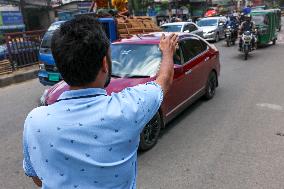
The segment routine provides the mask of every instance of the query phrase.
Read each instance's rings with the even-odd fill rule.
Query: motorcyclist
[[[238,33],[238,29],[239,23],[238,19],[235,15],[231,15],[230,17],[229,15],[229,18],[226,23],[225,26],[226,27],[230,26],[233,31],[232,35],[237,39]]]
[[[254,33],[255,29],[255,24],[252,20],[251,14],[250,16],[249,14],[244,16],[245,21],[241,23],[240,29],[240,33],[238,34],[242,35],[244,32],[249,31],[253,33]],[[256,39],[254,35],[253,34],[252,43],[252,48],[255,49],[255,43]],[[242,42],[242,38],[240,38],[239,47],[241,51],[243,40]]]

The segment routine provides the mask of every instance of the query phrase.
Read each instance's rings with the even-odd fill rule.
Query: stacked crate
[[[12,68],[11,64],[9,60],[5,59],[5,60],[0,61],[0,75],[3,74],[11,73],[12,72]]]
[[[147,17],[134,17],[132,18],[125,18],[127,19],[121,18],[117,18],[117,23],[118,33],[120,38],[124,38],[131,37],[132,35],[148,33],[153,32],[157,32],[162,30],[153,22],[151,18]]]

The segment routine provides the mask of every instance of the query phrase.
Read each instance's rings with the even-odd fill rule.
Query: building
[[[90,0],[54,0],[51,2],[54,12],[55,10],[56,19],[59,20],[68,20],[72,18],[76,14],[82,13],[86,13],[90,10],[92,3],[92,1]]]
[[[3,43],[4,39],[4,33],[17,32],[25,31],[26,27],[24,23],[22,12],[21,13],[20,8],[18,2],[14,1],[7,1],[1,0],[0,3],[0,43]]]

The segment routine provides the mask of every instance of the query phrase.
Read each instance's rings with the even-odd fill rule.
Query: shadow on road
[[[162,129],[160,136],[161,139],[163,136],[164,135],[171,131],[171,130],[180,124],[181,126],[180,122],[181,122],[193,112],[205,102],[207,102],[201,98],[188,107],[183,111],[176,117],[170,122],[168,123],[164,129]]]
[[[190,116],[192,112],[196,111],[196,109],[200,107],[203,103],[206,103],[206,101],[201,98],[195,102],[191,105],[189,106],[176,117],[171,121],[168,123],[164,129],[162,129],[159,137],[159,141],[165,135],[169,133],[170,131],[178,126],[181,126],[180,122],[182,122],[186,117]],[[147,151],[143,152],[142,151],[138,151],[138,156],[143,156],[143,154],[147,153]]]

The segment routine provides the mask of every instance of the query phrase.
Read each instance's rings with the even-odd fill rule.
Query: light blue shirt
[[[49,106],[37,108],[30,112],[25,122],[23,137],[23,146],[24,156],[23,165],[25,172],[28,176],[36,176],[42,180],[43,185],[42,189],[72,189],[76,188],[81,189],[136,189],[137,151],[141,133],[145,125],[149,122],[159,109],[163,99],[163,92],[160,86],[153,82],[143,85],[139,85],[131,88],[127,88],[121,92],[107,96],[106,91],[102,89],[91,88],[64,92],[60,97],[61,101]],[[95,98],[89,95],[97,95]]]

